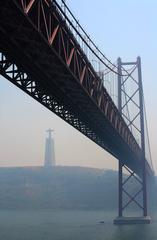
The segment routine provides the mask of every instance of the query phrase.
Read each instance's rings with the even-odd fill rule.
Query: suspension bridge
[[[133,202],[142,210],[142,218],[127,219],[126,222],[137,222],[149,223],[150,220],[147,215],[147,188],[146,179],[154,175],[150,149],[142,83],[141,60],[139,56],[134,62],[123,62],[119,57],[116,63],[112,63],[100,50],[84,29],[80,24],[64,1],[48,0],[6,0],[0,2],[0,74],[5,78],[18,87],[79,131],[111,154],[119,161],[119,217],[114,223],[126,223],[123,214],[126,208]],[[124,187],[133,176],[136,179],[140,186],[138,191],[132,194]],[[123,169],[128,172],[124,179]],[[142,194],[142,201],[139,201],[138,196]],[[124,194],[129,198],[126,202],[124,199]]]

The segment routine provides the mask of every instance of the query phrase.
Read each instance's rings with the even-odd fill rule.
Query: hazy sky
[[[79,133],[48,110],[28,96],[5,79],[0,76],[0,166],[11,166],[42,165],[44,157],[45,130],[51,128],[55,130],[55,137],[56,161],[58,165],[74,165],[105,168],[117,168],[117,161],[95,144]],[[96,1],[86,0],[72,1],[74,0],[66,0],[69,6],[89,34],[94,40],[103,52],[114,62],[120,56],[123,61],[134,61],[139,54],[142,59],[143,80],[149,130],[153,161],[154,165],[157,171],[157,163],[156,159],[157,153],[157,123],[156,125],[157,115],[156,105],[157,103],[157,76],[156,72],[157,66],[156,60],[157,54],[157,32],[156,28],[157,18],[157,0],[112,0],[108,1],[100,0]]]

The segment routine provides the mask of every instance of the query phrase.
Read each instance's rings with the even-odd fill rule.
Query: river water
[[[78,211],[72,210],[68,211],[48,210],[8,210],[0,210],[0,240],[157,240],[157,214],[152,215],[152,223],[149,225],[133,225],[117,226],[113,225],[113,220],[116,215],[116,212],[94,211]],[[100,223],[100,221],[104,221],[104,223]]]

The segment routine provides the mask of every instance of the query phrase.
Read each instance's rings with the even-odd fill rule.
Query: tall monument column
[[[52,134],[53,130],[52,129],[48,129],[46,132],[48,133],[48,137],[46,137],[45,151],[45,155],[44,166],[47,167],[51,167],[55,166],[55,158],[54,143],[54,139],[52,138]]]

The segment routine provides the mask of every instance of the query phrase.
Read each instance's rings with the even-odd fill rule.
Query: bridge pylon
[[[119,196],[118,217],[114,220],[114,224],[136,224],[140,223],[145,224],[150,223],[150,218],[147,214],[147,198],[146,167],[145,144],[144,107],[143,89],[142,82],[141,59],[139,56],[135,62],[122,62],[120,57],[118,60],[118,109],[129,128],[135,138],[141,149],[141,154],[140,158],[141,162],[141,171],[139,175],[133,171],[127,166],[123,163],[122,159],[119,159]],[[134,209],[138,212],[139,216],[134,217],[134,216],[131,217],[126,215],[127,211],[129,212],[130,205],[134,205]],[[137,189],[130,189],[130,184],[134,184],[134,186],[138,185]]]

